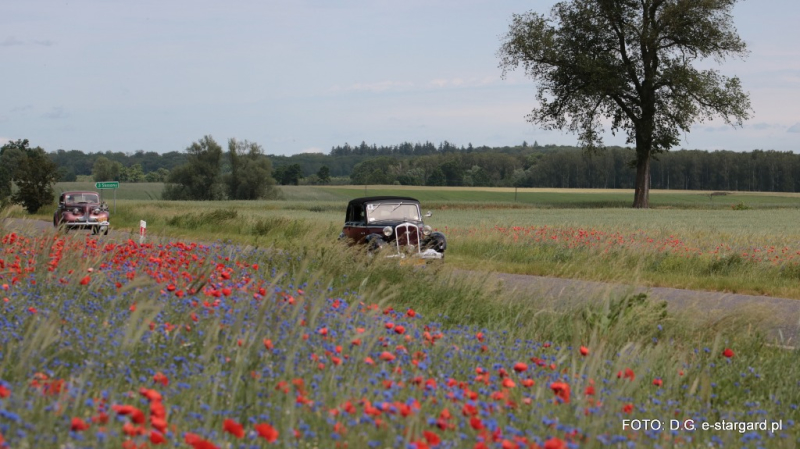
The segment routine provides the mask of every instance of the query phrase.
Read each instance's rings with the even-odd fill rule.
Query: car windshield
[[[397,202],[385,203],[375,203],[367,205],[367,221],[370,222],[387,221],[385,220],[396,221],[400,220],[407,221],[420,221],[419,209],[417,203],[409,203]]]
[[[99,203],[99,198],[97,194],[89,193],[84,193],[82,194],[71,194],[66,196],[66,202],[71,203]]]

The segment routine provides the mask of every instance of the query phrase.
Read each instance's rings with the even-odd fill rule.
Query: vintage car
[[[417,257],[428,260],[443,259],[447,245],[445,237],[441,232],[434,232],[431,227],[423,223],[419,202],[415,198],[394,196],[375,196],[353,199],[348,204],[344,226],[339,238],[347,241],[352,245],[361,244],[366,245],[369,254],[381,253],[389,257]],[[424,217],[430,217],[432,213],[428,212]]]
[[[99,193],[91,191],[70,191],[60,194],[59,199],[58,206],[54,214],[53,221],[54,227],[68,231],[72,229],[90,229],[93,234],[102,234],[107,235],[110,227],[109,216],[110,216],[108,207],[105,202],[101,202]]]

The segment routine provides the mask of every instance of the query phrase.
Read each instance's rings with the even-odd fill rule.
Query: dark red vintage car
[[[348,204],[344,226],[339,239],[346,239],[352,244],[365,244],[372,255],[379,251],[390,257],[419,257],[423,259],[443,259],[447,245],[445,236],[440,232],[434,232],[431,227],[423,223],[419,201],[411,197],[388,196],[375,196],[353,199]],[[424,217],[431,216],[429,211]]]
[[[68,231],[72,229],[91,229],[92,234],[102,234],[107,235],[110,227],[109,220],[110,216],[107,204],[100,201],[100,197],[97,192],[89,191],[71,191],[62,193],[59,197],[58,207],[54,213],[53,222],[54,227]]]

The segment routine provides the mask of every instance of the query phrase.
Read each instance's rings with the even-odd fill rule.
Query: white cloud
[[[482,78],[465,78],[457,77],[449,79],[445,78],[440,78],[434,79],[428,82],[428,87],[439,88],[468,88],[485,86],[494,84],[500,81],[499,77],[486,76]]]
[[[317,147],[310,147],[300,151],[300,153],[323,153],[323,150]]]
[[[0,146],[4,145],[9,142],[11,141],[11,139],[6,137],[0,137]]]
[[[800,122],[796,123],[787,129],[787,132],[790,133],[800,133]]]
[[[361,91],[372,92],[379,92],[403,90],[413,87],[414,83],[407,81],[379,81],[381,82],[367,83],[357,83],[343,88],[337,85],[331,88],[331,91],[336,92],[346,91],[347,92],[357,92]]]

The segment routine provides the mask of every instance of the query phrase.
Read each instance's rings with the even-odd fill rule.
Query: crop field
[[[409,195],[421,199],[423,209],[433,211],[433,217],[426,222],[448,235],[448,264],[462,268],[585,279],[627,284],[768,295],[800,299],[800,206],[800,194],[743,193],[708,196],[714,192],[674,191],[654,191],[653,196],[656,207],[647,211],[612,205],[630,200],[631,192],[600,190],[519,189],[518,198],[536,197],[538,202],[513,201],[514,189],[418,188],[394,186],[376,190],[368,186],[366,195],[391,194]],[[251,245],[283,247],[287,242],[301,242],[311,246],[337,238],[347,200],[365,194],[363,186],[341,187],[294,186],[282,187],[284,200],[252,202],[169,202],[145,199],[119,199],[113,227],[136,231],[140,220],[147,221],[149,235],[237,242]],[[118,198],[126,189],[140,197],[146,185],[121,185]],[[658,207],[658,195],[670,199]],[[49,209],[38,216],[49,220]],[[17,209],[12,215],[25,216]]]
[[[641,296],[608,298],[605,302],[567,310],[534,298],[516,296],[478,279],[457,278],[448,264],[418,268],[362,258],[329,237],[335,214],[312,207],[247,209],[229,221],[231,206],[186,204],[164,209],[158,220],[173,221],[166,229],[193,229],[198,237],[175,239],[155,234],[143,245],[122,236],[97,240],[84,234],[28,233],[0,229],[0,352],[0,441],[8,448],[188,447],[197,449],[275,447],[298,448],[415,448],[720,447],[795,447],[800,436],[796,426],[800,393],[796,351],[769,346],[746,316],[713,321],[667,313],[663,305]],[[221,234],[208,231],[209,221],[233,231],[239,219],[262,220],[263,238],[273,237],[270,244],[256,248],[244,242],[257,234],[240,235],[239,244],[201,243]],[[121,210],[157,211],[160,207],[127,201]],[[662,428],[631,429],[641,419],[660,420]],[[498,241],[513,238],[509,229],[497,229]],[[453,242],[467,242],[459,232],[453,232]],[[703,422],[723,427],[701,430]]]

